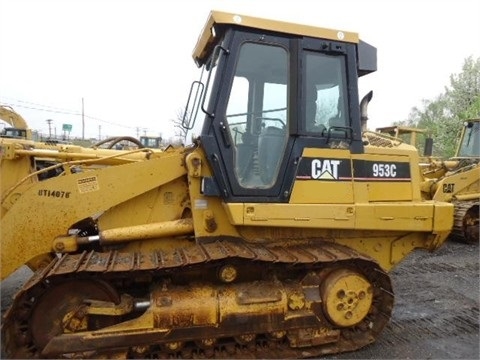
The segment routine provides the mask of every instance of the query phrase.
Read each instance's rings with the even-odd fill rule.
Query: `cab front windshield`
[[[480,157],[480,121],[469,121],[471,122],[466,122],[465,126],[464,133],[459,149],[458,153],[458,157]]]

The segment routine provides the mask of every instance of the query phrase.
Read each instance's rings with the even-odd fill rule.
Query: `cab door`
[[[282,201],[284,177],[293,142],[289,135],[289,127],[291,116],[289,103],[290,69],[289,39],[277,36],[261,35],[244,32],[235,32],[231,47],[232,52],[225,61],[225,77],[232,79],[228,87],[224,82],[217,85],[225,90],[219,96],[213,121],[213,129],[218,147],[216,170],[215,176],[225,179],[225,184],[219,184],[230,192],[227,196],[232,201],[246,201],[252,196],[261,201]]]

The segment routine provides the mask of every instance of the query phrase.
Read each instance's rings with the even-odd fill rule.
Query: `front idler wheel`
[[[118,303],[120,299],[116,291],[107,283],[93,280],[73,280],[53,285],[40,297],[34,305],[30,319],[29,326],[34,344],[40,352],[44,349],[51,339],[58,335],[80,331],[95,330],[114,325],[116,321],[115,317],[109,316],[95,316],[88,314],[85,300],[97,300]]]

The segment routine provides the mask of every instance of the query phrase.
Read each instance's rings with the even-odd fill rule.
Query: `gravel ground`
[[[470,245],[449,241],[440,249],[433,253],[418,251],[408,256],[391,274],[396,299],[392,318],[377,342],[356,352],[339,355],[331,359],[479,359],[479,293],[479,246]]]
[[[331,359],[479,359],[479,246],[448,241],[442,248],[433,253],[418,251],[411,254],[391,273],[396,300],[392,318],[378,340],[373,344],[358,351],[329,357]],[[28,269],[22,268],[0,284],[2,316],[8,307],[15,292],[19,290],[22,284],[32,274]]]

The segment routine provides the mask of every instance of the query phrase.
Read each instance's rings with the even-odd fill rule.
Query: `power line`
[[[53,106],[49,105],[46,105],[29,101],[24,100],[20,99],[12,98],[13,97],[0,96],[0,98],[8,99],[11,101],[27,104],[39,106],[43,108],[45,108],[55,110],[69,112],[75,112],[72,110],[66,109]]]
[[[82,113],[70,110],[57,108],[44,105],[40,104],[33,103],[20,100],[14,100],[16,101],[39,106],[43,108],[38,107],[12,103],[13,102],[5,102],[5,104],[14,107],[24,108],[27,109],[52,113],[59,114],[77,116],[83,116]],[[136,127],[116,123],[95,117],[84,114],[83,115],[86,119],[87,118],[111,125],[131,129],[135,129]]]
[[[78,113],[72,112],[73,111],[61,110],[56,110],[45,108],[40,108],[32,106],[23,105],[19,104],[15,104],[11,102],[6,102],[4,103],[12,107],[17,107],[35,110],[48,112],[53,113],[63,114],[70,115],[78,115]]]
[[[125,128],[130,130],[134,130],[138,132],[138,127],[121,124],[106,120],[93,116],[85,114],[83,106],[82,107],[81,112],[69,109],[61,108],[57,107],[33,102],[15,98],[3,96],[0,96],[0,100],[6,99],[8,101],[0,101],[7,105],[12,107],[16,107],[33,110],[56,114],[68,115],[81,117],[82,122],[86,118],[106,124],[113,126]],[[158,131],[148,128],[142,128],[146,132],[157,133]]]

